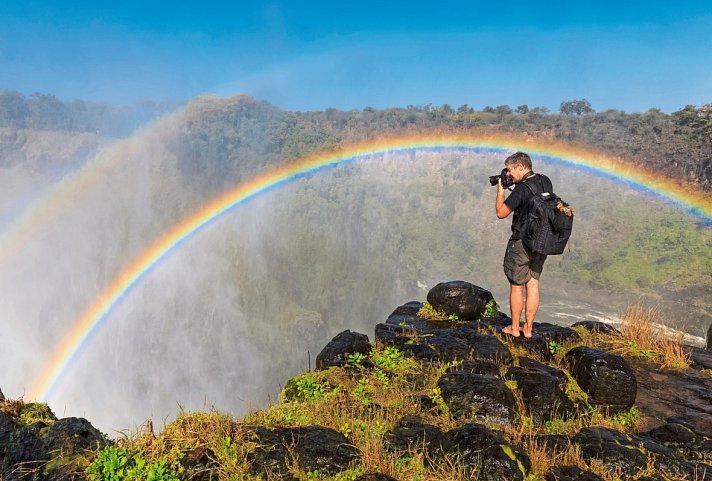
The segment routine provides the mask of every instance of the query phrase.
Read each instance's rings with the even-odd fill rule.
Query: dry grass
[[[303,396],[297,401],[279,403],[251,413],[238,421],[227,415],[213,411],[205,413],[182,413],[156,436],[151,425],[119,442],[147,458],[176,460],[193,448],[204,447],[214,454],[220,480],[260,479],[251,475],[247,456],[256,447],[251,426],[279,427],[322,426],[341,432],[361,453],[361,459],[351,470],[330,479],[303,471],[297,458],[290,461],[290,470],[299,480],[324,479],[346,481],[364,473],[382,472],[397,479],[463,481],[471,477],[457,456],[429,458],[425,449],[418,449],[406,454],[387,450],[384,437],[402,417],[417,415],[425,422],[446,431],[462,425],[442,409],[423,410],[419,399],[424,394],[435,400],[437,381],[454,363],[421,364],[388,351],[388,347],[376,344],[369,361],[379,367],[367,369],[359,365],[309,373],[317,382],[299,384],[299,390],[312,389],[311,396]],[[549,449],[537,436],[545,434],[560,434],[571,436],[587,425],[607,427],[630,433],[635,430],[635,412],[628,412],[617,418],[606,415],[580,399],[580,411],[567,419],[555,419],[542,425],[535,425],[514,383],[508,383],[515,396],[519,418],[509,426],[488,426],[503,431],[508,442],[525,450],[532,462],[531,479],[541,479],[553,466],[574,465],[598,474],[608,481],[613,481],[618,473],[594,462],[585,462],[577,446],[571,445],[563,451]],[[619,340],[598,334],[585,335],[582,344],[613,347],[633,356],[633,342],[639,351],[655,352],[655,360],[666,366],[676,366],[690,361],[682,352],[679,340],[670,340],[655,326],[657,311],[646,311],[640,306],[631,306],[624,316],[623,337]],[[508,336],[501,339],[518,355]],[[533,356],[528,351],[519,355]],[[576,393],[569,393],[569,397],[576,398]]]
[[[622,322],[620,328],[622,338],[613,337],[609,340],[613,343],[615,351],[626,355],[656,362],[663,368],[678,369],[689,367],[691,363],[690,355],[684,351],[682,342],[683,334],[672,337],[664,328],[658,308],[647,308],[639,303],[629,305],[622,317]]]

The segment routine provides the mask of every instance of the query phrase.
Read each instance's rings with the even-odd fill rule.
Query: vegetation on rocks
[[[124,434],[101,449],[74,451],[33,468],[37,473],[56,473],[68,468],[73,477],[45,479],[87,479],[91,481],[140,481],[296,479],[346,481],[377,479],[418,480],[444,480],[503,479],[502,469],[514,469],[516,479],[531,481],[549,479],[554,470],[578,469],[606,481],[643,479],[650,474],[666,480],[709,479],[706,474],[691,478],[688,465],[654,449],[655,443],[640,431],[649,428],[650,416],[645,405],[636,405],[614,414],[602,406],[593,404],[569,371],[566,353],[582,347],[618,351],[626,358],[649,365],[648,369],[659,372],[690,371],[690,357],[678,358],[679,339],[665,339],[663,333],[650,334],[656,330],[654,312],[634,305],[627,313],[621,331],[595,332],[605,326],[577,327],[570,341],[558,340],[556,352],[542,351],[531,340],[513,339],[499,331],[510,319],[493,320],[494,324],[466,324],[488,336],[494,336],[514,354],[513,360],[471,358],[424,362],[381,339],[372,343],[369,354],[349,354],[346,364],[303,373],[287,381],[279,402],[238,419],[217,411],[181,413],[156,434],[150,421],[135,433]],[[444,391],[443,379],[475,370],[491,373],[480,379],[507,379],[504,384],[514,400],[517,412],[511,422],[474,413],[478,424],[458,412],[451,394]],[[537,413],[528,380],[536,372],[557,375],[573,412],[555,411],[543,418]],[[45,426],[55,420],[47,406],[4,400],[0,408],[16,426]],[[615,461],[614,468],[591,454],[590,436],[635,450],[637,457],[634,464]],[[333,438],[342,454],[315,453],[313,443]],[[484,458],[463,449],[462,441],[477,439],[485,451],[501,446]],[[0,433],[0,446],[9,460],[14,434]],[[427,344],[431,332],[413,324],[414,341]],[[635,351],[620,348],[634,342],[655,354],[641,358]],[[394,311],[393,321],[407,318],[416,306],[410,304]],[[347,339],[359,341],[358,335],[335,337],[348,353]],[[534,333],[546,336],[547,326],[536,324]],[[16,475],[17,466],[3,465],[4,473]],[[341,456],[341,461],[325,462],[331,456]],[[699,462],[694,469],[706,469]]]

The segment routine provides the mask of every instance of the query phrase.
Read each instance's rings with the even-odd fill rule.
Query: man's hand
[[[499,219],[503,219],[507,217],[512,211],[505,203],[505,190],[501,182],[501,176],[498,180],[497,194],[495,206],[496,210],[496,214]]]

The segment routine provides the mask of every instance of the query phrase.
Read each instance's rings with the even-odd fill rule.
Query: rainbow
[[[620,159],[594,150],[553,141],[512,134],[490,134],[421,132],[412,134],[378,138],[341,146],[335,149],[312,154],[277,167],[241,184],[211,201],[167,232],[152,245],[119,275],[77,321],[59,345],[30,391],[29,398],[47,401],[68,368],[79,355],[82,348],[106,320],[110,311],[154,266],[187,239],[232,209],[265,192],[301,177],[313,174],[323,169],[388,153],[423,151],[480,151],[504,153],[520,149],[535,157],[592,172],[662,198],[677,205],[707,223],[712,223],[712,196],[660,177],[653,172]]]

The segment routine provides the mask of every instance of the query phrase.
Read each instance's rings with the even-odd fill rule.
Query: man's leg
[[[533,324],[540,303],[539,280],[532,277],[526,284],[526,296],[525,319],[525,325],[523,329],[526,337],[530,337],[532,332]]]
[[[519,331],[519,327],[521,318],[521,314],[524,307],[524,285],[520,285],[510,284],[510,311],[512,322],[511,328],[510,329],[512,334],[517,335]]]

